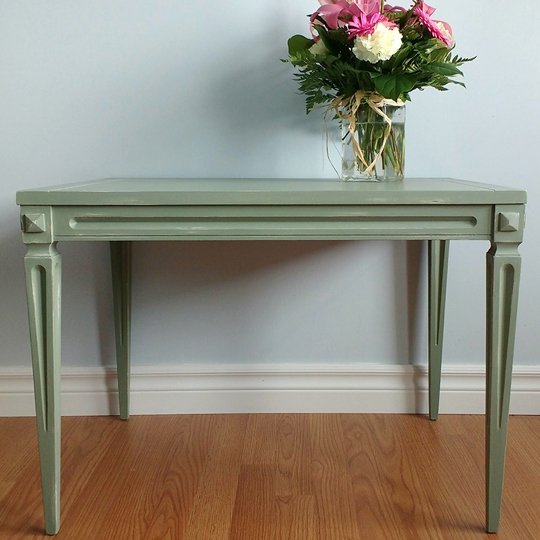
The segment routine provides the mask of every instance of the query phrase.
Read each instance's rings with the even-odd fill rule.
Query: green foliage
[[[338,98],[349,98],[361,89],[367,94],[376,93],[388,99],[410,101],[410,94],[413,90],[431,87],[441,91],[447,90],[449,84],[465,85],[453,77],[464,75],[459,67],[475,58],[462,58],[451,53],[453,49],[446,46],[444,42],[433,37],[428,30],[416,21],[411,10],[404,12],[396,12],[389,14],[389,19],[398,25],[403,39],[401,47],[390,59],[373,63],[357,58],[353,52],[354,39],[349,38],[346,28],[330,29],[319,16],[315,22],[314,28],[322,41],[313,50],[316,40],[297,35],[289,39],[289,58],[283,61],[292,63],[297,69],[294,76],[298,83],[300,92],[305,93],[307,113],[317,106],[328,105]]]
[[[392,73],[390,74],[380,74],[373,77],[373,82],[377,93],[384,97],[397,101],[399,98],[404,99],[415,86],[416,78],[413,74],[404,74]]]
[[[291,37],[288,41],[288,51],[290,56],[293,56],[310,47],[314,44],[314,40],[305,37],[301,35],[296,35]]]

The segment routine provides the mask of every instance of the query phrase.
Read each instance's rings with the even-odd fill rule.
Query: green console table
[[[486,471],[487,531],[497,532],[500,518],[519,279],[521,259],[517,249],[523,237],[525,191],[451,179],[409,179],[393,183],[347,182],[337,180],[283,179],[136,179],[113,179],[21,191],[17,193],[24,242],[28,248],[25,265],[46,533],[55,534],[60,527],[60,442],[61,256],[57,249],[58,241],[110,241],[115,320],[120,416],[126,420],[129,415],[130,320],[131,306],[131,250],[133,241],[172,240],[376,240],[428,240],[429,354],[429,417],[436,420],[438,412],[448,248],[449,240],[491,240],[491,246],[487,254],[487,324]]]

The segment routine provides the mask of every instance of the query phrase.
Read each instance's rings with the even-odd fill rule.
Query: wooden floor
[[[497,536],[484,534],[484,421],[482,416],[443,416],[435,423],[423,416],[354,414],[332,415],[269,414],[265,415],[139,416],[125,422],[113,417],[68,417],[63,419],[62,526],[56,539],[129,540],[138,539],[229,540],[387,540],[482,539],[535,540],[540,538],[540,417],[511,417],[510,422],[501,530]],[[34,418],[0,418],[0,540],[43,538],[43,521]]]

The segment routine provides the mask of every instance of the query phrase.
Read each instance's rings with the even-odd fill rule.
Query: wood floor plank
[[[275,482],[276,478],[275,465],[242,465],[239,478],[234,510],[229,537],[229,540],[276,540],[277,536],[277,501],[275,495]]]
[[[39,467],[37,461],[21,468],[20,474],[24,481],[16,481],[14,486],[12,485],[9,492],[3,499],[0,509],[0,539],[5,540],[13,540],[21,538],[34,538],[43,537],[44,531],[44,525],[42,505],[41,488],[39,477]]]
[[[18,474],[11,479],[16,485],[12,487],[9,495],[0,507],[0,538],[4,539],[31,538],[42,536],[44,531],[44,522],[37,442],[37,437],[35,433],[32,445],[33,452],[25,456],[25,460],[18,470]],[[63,422],[63,449],[66,449],[66,441],[77,435],[76,425],[68,420]],[[33,424],[33,430],[37,430],[35,419],[21,418],[21,424],[25,429],[21,440],[26,440],[27,434],[26,430]],[[63,477],[68,479],[68,485],[74,485],[78,482],[69,482],[70,476],[68,465],[62,472]],[[0,455],[8,454],[4,451],[6,440],[1,439],[2,451]],[[8,449],[12,448],[13,441],[7,442]],[[61,504],[65,505],[67,501],[64,497]],[[79,444],[80,440],[76,437],[75,443]],[[5,419],[0,419],[2,425]],[[18,419],[7,419],[11,421]]]
[[[110,454],[115,452],[114,445],[119,435],[121,439],[127,426],[116,417],[104,417],[98,423],[94,418],[86,417],[64,417],[62,421],[63,430],[62,437],[62,469],[61,473],[62,485],[62,513],[68,521],[71,512],[79,512],[79,497],[84,498],[89,491],[88,485],[94,482],[95,472],[106,468]]]
[[[275,494],[282,497],[301,495],[314,495],[313,472],[313,457],[310,439],[309,415],[276,414],[277,424],[275,443],[276,442],[275,463],[277,464]]]
[[[9,481],[15,476],[26,461],[34,456],[37,450],[37,427],[35,418],[6,418],[2,420],[2,440],[3,454],[0,460],[0,481]]]
[[[404,538],[411,537],[411,530],[423,526],[422,519],[424,515],[419,516],[417,501],[413,488],[417,488],[414,477],[414,471],[409,470],[409,464],[404,462],[405,457],[400,446],[400,439],[391,429],[390,418],[383,415],[348,415],[343,419],[344,430],[349,446],[349,465],[355,488],[355,501],[359,526],[362,538],[382,538],[380,523],[385,522],[384,533],[392,537],[399,535]]]
[[[118,480],[122,483],[122,488],[115,499],[111,499],[106,517],[101,525],[98,537],[102,538],[106,535],[113,538],[122,534],[130,538],[145,538],[150,534],[148,530],[151,524],[155,530],[155,511],[164,495],[164,488],[170,488],[167,484],[167,474],[177,453],[182,453],[186,443],[186,430],[189,430],[189,417],[175,417],[173,422],[165,417],[157,417],[152,419],[146,417],[145,422],[147,426],[140,441],[140,446],[144,451],[134,456],[135,460],[125,461],[123,465],[125,473],[123,478]],[[175,521],[167,528],[172,531],[182,531],[182,519],[185,514],[170,512],[169,517]],[[193,478],[189,478],[191,483],[195,483]],[[183,500],[178,497],[175,502]]]
[[[421,418],[410,417],[411,422],[424,436],[419,437],[416,444],[410,441],[411,453],[422,457],[415,460],[420,482],[422,483],[427,500],[424,504],[429,505],[436,519],[436,525],[441,531],[456,530],[475,532],[484,530],[485,514],[484,440],[483,417],[478,417],[465,419],[461,424],[461,432],[456,428],[455,417],[442,415],[439,422],[432,422],[426,419],[424,426]],[[402,438],[406,441],[409,436],[403,434]]]
[[[173,431],[177,430],[173,439],[168,444],[172,455],[164,479],[155,479],[155,489],[158,494],[158,501],[154,506],[147,530],[143,536],[144,540],[173,540],[182,538],[191,512],[201,476],[209,456],[212,440],[212,434],[218,425],[218,417],[213,415],[180,416],[182,424],[173,426]]]
[[[132,468],[139,463],[152,439],[153,427],[146,417],[134,417],[128,422],[122,421],[117,418],[113,425],[115,429],[110,434],[107,445],[102,450],[97,452],[99,459],[89,474],[89,480],[84,486],[71,500],[72,504],[65,512],[62,518],[64,523],[68,523],[67,529],[63,524],[59,534],[65,534],[67,538],[76,538],[82,540],[97,538],[116,538],[117,531],[109,531],[105,533],[103,527],[108,520],[110,511],[125,492],[130,477],[133,473]],[[134,522],[139,523],[138,519],[129,519],[125,523],[117,524],[118,527],[125,526],[130,534]],[[74,520],[70,518],[72,511],[78,512],[78,519]],[[134,512],[132,516],[138,518],[138,514]]]
[[[384,492],[381,496],[381,486],[383,482],[380,471],[385,469],[386,465],[379,460],[378,451],[373,449],[371,442],[373,436],[371,423],[367,415],[342,415],[341,419],[346,445],[348,468],[353,490],[353,499],[355,507],[359,531],[359,537],[377,539],[381,532],[381,523],[384,523],[384,529],[390,538],[400,530],[394,515],[394,509],[389,506],[388,498]]]
[[[246,465],[252,464],[267,465],[274,464],[276,459],[276,449],[277,425],[280,415],[268,414],[249,415],[245,440],[242,456],[242,463]]]
[[[503,496],[503,508],[501,514],[501,532],[510,535],[512,530],[523,527],[529,535],[524,534],[522,538],[540,539],[540,523],[538,507],[540,503],[540,426],[539,417],[526,416],[510,417],[505,472],[505,482]]]
[[[319,524],[317,516],[316,499],[315,495],[291,495],[289,496],[277,496],[276,500],[277,506],[277,515],[276,540],[289,540],[293,539],[312,540],[322,540],[319,534]]]
[[[111,417],[63,418],[62,459],[62,526],[56,540],[219,540],[389,540],[539,540],[538,504],[540,500],[540,417],[510,417],[501,527],[497,536],[484,533],[484,417],[441,415],[436,423],[422,416],[392,415],[228,415],[132,417],[127,423]],[[0,444],[0,536],[0,540],[23,540],[45,538],[34,419],[0,419]]]
[[[232,519],[241,467],[241,459],[248,419],[248,415],[228,415],[222,417],[222,424],[217,428],[213,442],[210,448],[207,462],[199,483],[192,510],[184,535],[184,540],[228,540]]]
[[[312,451],[314,493],[316,504],[320,539],[347,540],[356,539],[360,537],[356,516],[351,479],[349,473],[344,439],[339,415],[322,414],[309,416],[310,426],[310,436]]]

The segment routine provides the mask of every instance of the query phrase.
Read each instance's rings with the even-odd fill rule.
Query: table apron
[[[50,206],[52,240],[153,240],[181,240],[312,239],[388,239],[419,238],[488,239],[492,237],[493,223],[493,205],[406,205],[384,206],[373,205],[327,206],[322,205],[276,206],[270,205],[176,206]],[[31,242],[40,242],[37,235],[26,235]],[[23,214],[32,212],[33,206],[22,207]]]

